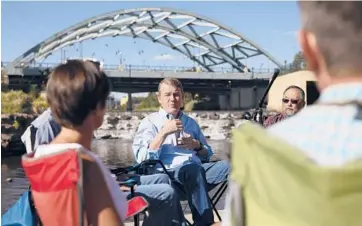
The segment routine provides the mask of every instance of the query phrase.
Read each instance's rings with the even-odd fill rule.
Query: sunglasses
[[[282,102],[287,104],[287,103],[291,102],[293,104],[297,104],[301,101],[293,99],[292,99],[283,98],[282,101]]]

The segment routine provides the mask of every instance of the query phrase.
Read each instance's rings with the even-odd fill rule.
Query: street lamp
[[[123,53],[121,51],[117,50],[116,53],[116,55],[120,55],[120,65],[124,64],[123,63]]]
[[[82,42],[79,42],[80,56],[81,59],[83,59],[83,49]]]
[[[261,73],[264,63],[261,63],[260,66],[260,70],[259,68],[260,72]]]
[[[62,63],[66,61],[67,60],[66,55],[67,50],[62,48],[61,51],[61,61]]]

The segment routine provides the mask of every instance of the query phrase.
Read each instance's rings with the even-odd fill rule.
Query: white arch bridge
[[[46,58],[56,51],[65,47],[74,45],[76,43],[107,36],[129,36],[135,38],[142,38],[168,47],[184,55],[190,59],[196,62],[207,72],[214,72],[216,67],[221,65],[231,66],[236,72],[244,73],[245,65],[241,62],[246,59],[261,55],[266,57],[278,67],[282,66],[273,56],[256,44],[241,34],[213,20],[197,15],[191,13],[178,10],[165,8],[139,8],[134,9],[119,10],[90,18],[68,28],[55,34],[31,48],[8,65],[8,70],[30,67],[35,62]],[[197,48],[201,51],[192,51]]]
[[[257,100],[268,82],[263,79],[269,79],[273,71],[257,72],[245,70],[246,66],[243,62],[247,59],[258,56],[263,56],[275,64],[275,67],[281,68],[282,64],[268,52],[241,34],[228,27],[208,18],[179,10],[164,8],[139,8],[133,9],[119,10],[90,18],[63,30],[53,35],[47,39],[37,44],[11,62],[7,64],[6,68],[11,85],[22,89],[26,86],[43,83],[50,67],[36,66],[38,62],[45,59],[58,50],[82,42],[108,36],[125,36],[144,39],[163,45],[186,56],[201,66],[203,70],[198,72],[167,70],[137,70],[133,67],[127,70],[105,69],[107,75],[111,77],[114,86],[118,91],[131,93],[145,88],[141,82],[147,79],[148,85],[150,81],[156,82],[163,77],[177,77],[185,82],[185,89],[195,90],[199,91],[203,89],[207,92],[215,92],[219,90],[225,93],[220,99],[220,103],[229,103],[230,107],[225,107],[221,109],[239,109],[248,106],[255,106]],[[219,66],[232,69],[233,73],[223,73],[218,71]]]

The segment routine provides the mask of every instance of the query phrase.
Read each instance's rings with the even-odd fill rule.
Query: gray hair
[[[358,73],[362,72],[361,55],[362,57],[362,1],[299,1],[303,29],[314,34],[316,38],[321,54],[322,54],[329,72],[333,76],[346,76],[352,73]]]
[[[298,86],[294,85],[290,85],[292,86],[287,87],[283,93],[284,96],[286,92],[291,89],[297,89],[300,93],[300,95],[303,101],[305,101],[305,93],[303,89]]]

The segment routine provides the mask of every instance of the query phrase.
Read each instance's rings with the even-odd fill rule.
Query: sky
[[[1,25],[1,61],[10,62],[33,46],[60,31],[68,27],[91,17],[116,10],[135,8],[154,7],[172,8],[189,12],[212,19],[231,28],[257,44],[267,51],[280,62],[291,62],[295,53],[300,51],[295,34],[299,27],[299,14],[296,2],[179,2],[175,1],[153,2],[126,2],[122,1],[116,2],[8,2],[2,1]],[[168,66],[195,66],[195,63],[176,51],[147,40],[119,36],[115,38],[109,37],[85,41],[82,46],[84,57],[91,57],[103,60],[105,64],[119,64],[121,57],[124,64]],[[251,59],[246,62],[249,67],[272,68],[273,64],[268,59]],[[66,49],[66,57],[76,57],[80,55],[79,46],[75,45]],[[42,62],[59,63],[61,59],[61,53],[58,51]],[[122,55],[115,54],[122,51]]]

